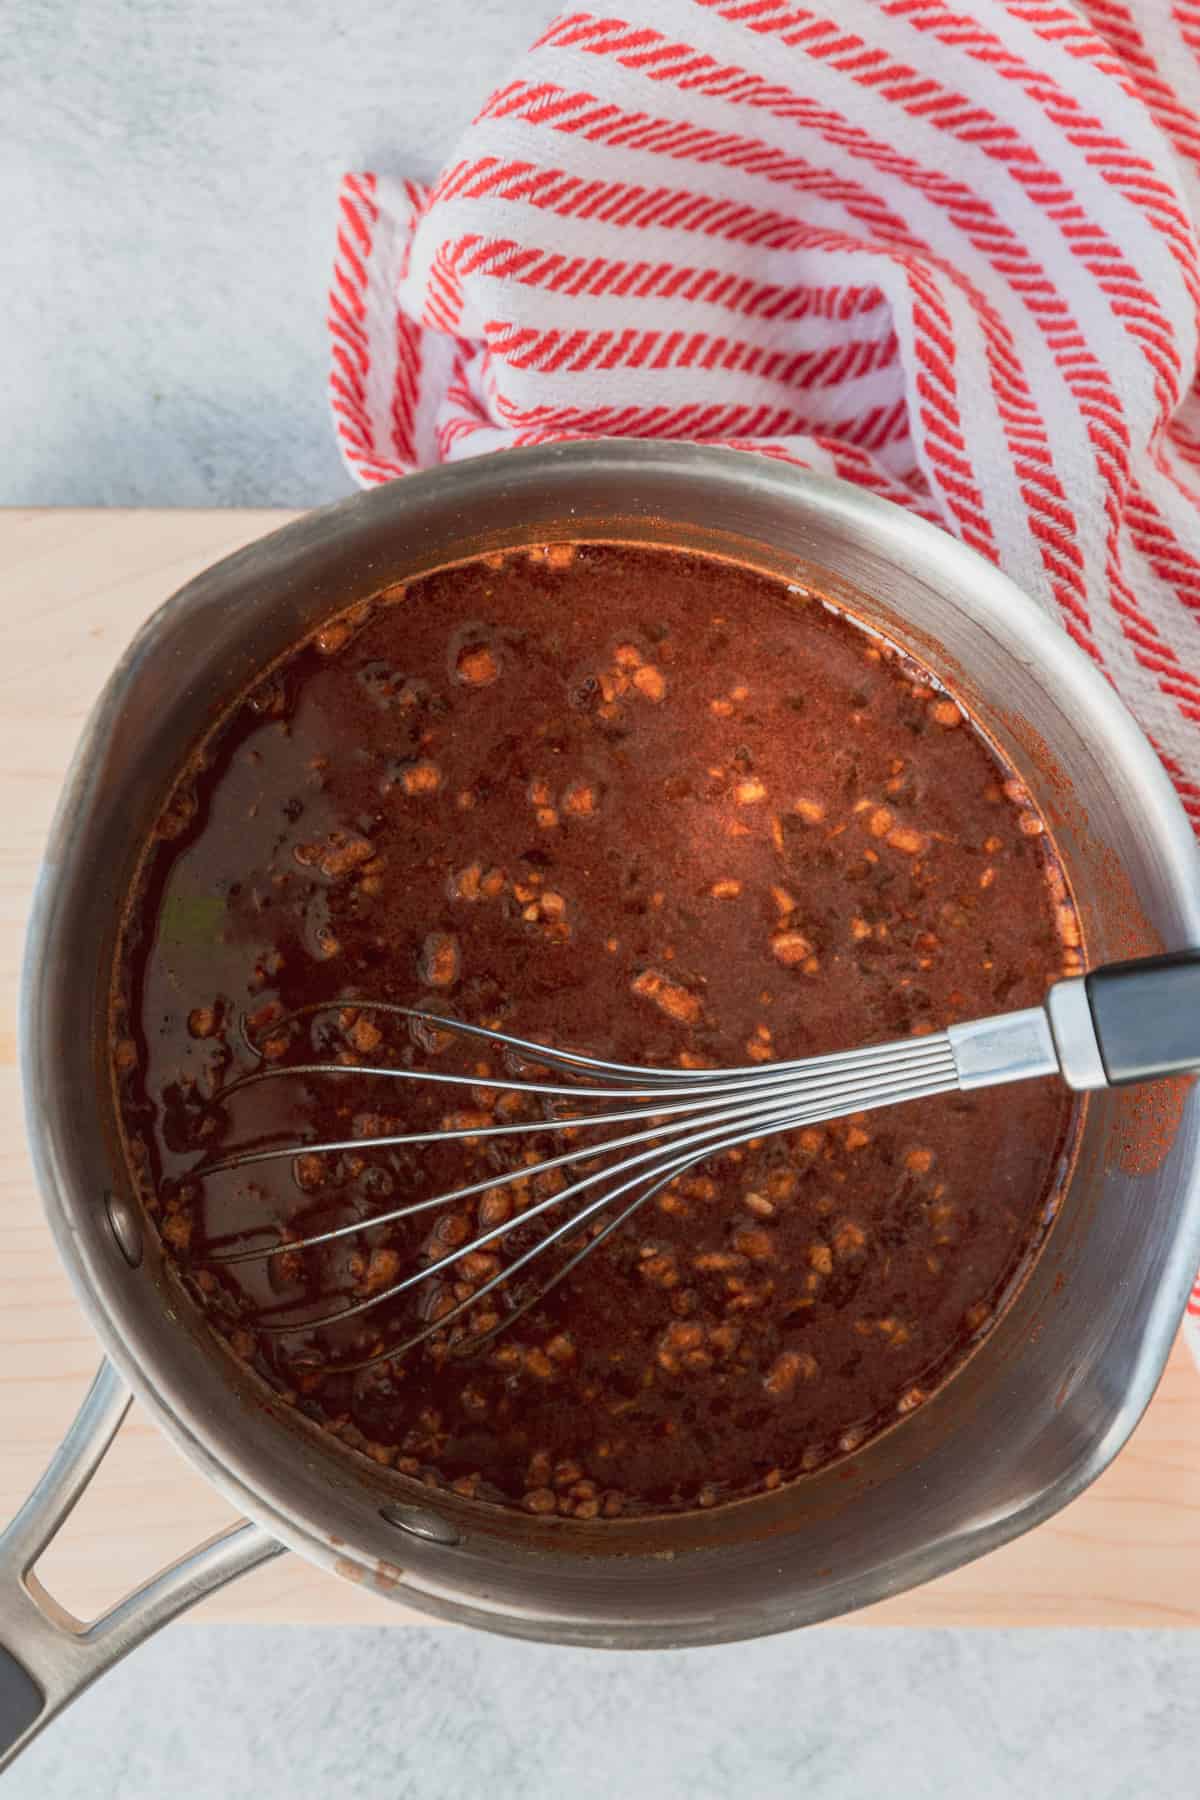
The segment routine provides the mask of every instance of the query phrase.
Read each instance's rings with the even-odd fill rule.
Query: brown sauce
[[[550,1199],[568,1176],[520,1172],[568,1146],[556,1123],[573,1104],[504,1093],[516,1065],[490,1047],[356,1002],[391,1001],[610,1060],[675,1069],[757,1065],[905,1036],[1041,1000],[1048,981],[1079,966],[1078,930],[1052,846],[1029,798],[956,702],[916,664],[808,594],[750,569],[654,548],[560,545],[449,567],[341,617],[285,657],[210,735],[172,796],[132,892],[114,988],[114,1066],[134,1177],[184,1280],[236,1354],[350,1451],[466,1495],[584,1519],[709,1505],[783,1482],[847,1453],[921,1404],[985,1334],[1045,1230],[1072,1128],[1072,1101],[1053,1083],[931,1099],[728,1147],[673,1178],[528,1312],[473,1349],[577,1244],[574,1238],[478,1301],[479,1288],[562,1221]],[[369,1146],[378,1135],[541,1119],[538,1132],[447,1146]],[[324,1245],[230,1265],[218,1256],[353,1224],[362,1228]],[[442,1274],[330,1326],[313,1324],[458,1251]],[[477,1086],[436,1088],[360,1073],[364,1064],[471,1074]],[[482,1190],[452,1206],[371,1227],[378,1213],[465,1184]],[[241,1076],[320,1060],[339,1063],[336,1075],[285,1073],[226,1093]],[[403,1358],[388,1349],[466,1300],[468,1309]],[[297,1153],[212,1172],[232,1151],[281,1145]],[[472,1253],[470,1238],[514,1218],[518,1229]]]

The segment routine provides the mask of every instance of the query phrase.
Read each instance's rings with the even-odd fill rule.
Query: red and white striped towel
[[[1200,39],[1199,0],[844,0],[811,10],[784,0],[629,0],[615,16],[569,12],[556,20],[464,133],[457,157],[431,188],[361,173],[344,179],[330,314],[332,410],[345,461],[363,485],[490,449],[600,433],[729,441],[837,474],[922,513],[1004,567],[1105,670],[1149,735],[1200,831]],[[1200,1356],[1200,1283],[1191,1320]]]

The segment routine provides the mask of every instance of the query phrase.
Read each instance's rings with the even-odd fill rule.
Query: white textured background
[[[336,182],[346,168],[432,176],[482,99],[557,9],[552,0],[394,0],[382,6],[315,0],[0,0],[0,504],[309,505],[350,491],[326,419],[324,313],[333,252]]]
[[[382,8],[300,0],[0,0],[0,504],[314,504],[347,490],[326,418],[323,312],[332,249],[335,181],[345,167],[432,175],[477,103],[552,12],[552,0],[405,0]],[[4,1780],[4,1800],[393,1800],[409,1796],[480,1800],[775,1800],[874,1797],[991,1800],[1193,1800],[1200,1791],[1200,1636],[1180,1633],[914,1632],[832,1629],[725,1650],[639,1657],[546,1650],[445,1630],[299,1630],[182,1625],[147,1647],[79,1703]]]
[[[982,1632],[826,1629],[733,1648],[640,1656],[526,1646],[445,1628],[300,1630],[180,1626],[89,1693],[3,1780],[7,1800],[411,1800],[951,1800],[1195,1800],[1200,1637],[1171,1633]]]

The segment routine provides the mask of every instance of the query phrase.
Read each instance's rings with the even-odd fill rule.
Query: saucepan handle
[[[54,1716],[138,1644],[203,1597],[282,1552],[283,1547],[258,1525],[241,1521],[190,1552],[149,1579],[91,1623],[78,1620],[57,1603],[37,1579],[33,1569],[96,1472],[128,1409],[132,1397],[111,1364],[104,1360],[69,1431],[26,1503],[0,1537],[0,1769],[13,1759]]]

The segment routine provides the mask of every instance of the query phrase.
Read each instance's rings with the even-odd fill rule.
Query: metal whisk
[[[338,1368],[344,1372],[403,1355],[473,1309],[555,1244],[584,1232],[584,1241],[552,1275],[490,1327],[454,1344],[456,1353],[472,1352],[535,1305],[652,1197],[698,1162],[763,1137],[939,1093],[1057,1074],[1077,1092],[1186,1071],[1200,1066],[1200,950],[1116,965],[1051,986],[1045,1005],[954,1026],[935,1034],[813,1058],[719,1070],[638,1067],[544,1046],[495,1030],[384,1001],[343,1000],[302,1008],[270,1029],[341,1006],[391,1015],[501,1048],[511,1060],[574,1079],[503,1079],[415,1068],[325,1061],[267,1065],[228,1084],[221,1096],[282,1077],[365,1077],[524,1094],[591,1108],[529,1119],[246,1149],[201,1164],[193,1173],[202,1176],[311,1153],[327,1154],[561,1131],[570,1141],[561,1153],[308,1236],[210,1250],[208,1261],[232,1265],[307,1250],[558,1170],[578,1170],[566,1185],[445,1254],[324,1318],[259,1323],[255,1329],[282,1335],[352,1319],[429,1281],[552,1209],[564,1209],[563,1220],[464,1299],[399,1342]],[[576,1144],[573,1135],[625,1125],[634,1129]]]

